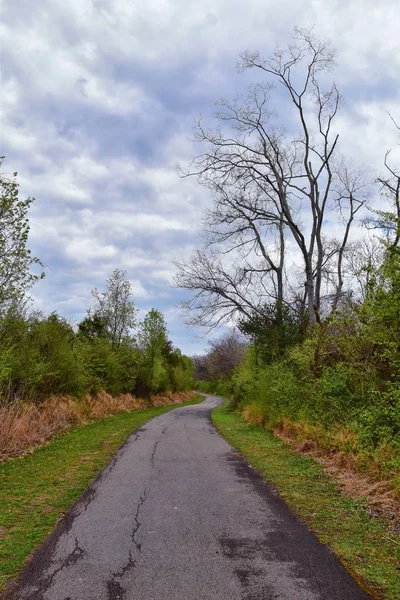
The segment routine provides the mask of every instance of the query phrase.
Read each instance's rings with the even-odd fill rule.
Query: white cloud
[[[187,256],[198,241],[197,225],[210,198],[206,190],[200,189],[193,179],[180,179],[176,167],[198,152],[191,142],[191,120],[200,112],[211,113],[213,100],[245,91],[247,83],[255,78],[255,73],[236,74],[235,66],[240,50],[257,49],[266,54],[278,39],[283,45],[293,26],[314,23],[317,34],[330,37],[337,48],[338,67],[334,75],[346,98],[337,126],[345,153],[380,172],[385,150],[395,145],[395,132],[386,111],[399,118],[400,92],[400,45],[398,35],[399,8],[397,0],[385,0],[378,4],[371,0],[335,1],[311,0],[283,0],[277,4],[272,0],[204,0],[198,4],[179,0],[70,0],[43,0],[39,7],[27,0],[17,3],[7,0],[3,4],[2,152],[7,156],[6,169],[20,171],[21,194],[37,197],[31,216],[33,249],[49,264],[48,277],[35,288],[36,301],[46,310],[59,309],[63,314],[79,315],[90,305],[90,288],[103,285],[113,267],[127,268],[141,306],[159,306],[166,311],[178,294],[169,288],[173,275],[172,261]],[[191,347],[190,332],[184,330],[174,307],[170,330],[185,347]]]

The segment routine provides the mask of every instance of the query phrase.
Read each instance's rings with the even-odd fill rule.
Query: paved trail
[[[60,523],[51,537],[34,556],[8,600],[302,600],[367,600],[368,596],[362,591],[329,550],[318,542],[315,536],[291,514],[283,501],[216,432],[209,419],[210,411],[220,400],[209,395],[204,403],[177,409],[151,420],[132,435],[102,474]]]

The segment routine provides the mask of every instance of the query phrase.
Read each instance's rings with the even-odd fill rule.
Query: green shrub
[[[120,343],[116,343],[99,328],[87,327],[91,322],[86,318],[83,326],[76,331],[67,320],[56,314],[47,316],[37,313],[27,316],[10,312],[0,320],[0,402],[7,403],[23,400],[39,402],[53,395],[70,395],[78,397],[88,393],[94,395],[104,390],[114,396],[127,393],[139,395],[169,391],[185,391],[192,389],[193,362],[168,342],[163,344],[154,356],[139,348],[132,337],[125,336]],[[151,385],[149,385],[149,372],[151,376]],[[149,368],[150,357],[152,362]]]
[[[290,422],[292,428],[319,439],[323,445],[360,455],[360,463],[379,465],[393,474],[400,465],[400,264],[399,255],[390,255],[371,285],[366,301],[360,305],[348,303],[342,311],[333,313],[322,323],[314,326],[308,337],[301,343],[287,348],[285,355],[278,360],[271,361],[269,357],[261,366],[257,347],[250,347],[244,360],[232,378],[233,407],[238,407],[248,419],[272,428]]]

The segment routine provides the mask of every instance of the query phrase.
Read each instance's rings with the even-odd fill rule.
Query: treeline
[[[400,145],[384,155],[384,171],[380,177],[346,157],[334,125],[342,99],[335,83],[329,80],[335,56],[330,44],[317,38],[314,32],[296,29],[290,45],[265,58],[254,52],[242,55],[242,70],[253,69],[265,78],[233,101],[222,100],[215,130],[198,122],[197,134],[203,152],[192,162],[194,175],[211,191],[215,200],[205,219],[205,243],[190,260],[178,265],[177,284],[191,292],[183,307],[191,322],[211,328],[223,323],[237,327],[247,340],[246,356],[231,369],[232,348],[226,353],[228,337],[214,345],[206,356],[195,358],[196,374],[202,388],[228,393],[247,419],[287,433],[314,445],[343,453],[361,468],[383,470],[397,481],[400,464],[400,169],[396,161]],[[393,114],[390,122],[395,134],[400,129]],[[243,341],[236,339],[237,357],[243,349]]]
[[[192,361],[174,347],[168,338],[167,327],[162,313],[154,309],[150,310],[142,322],[136,323],[136,310],[131,299],[130,286],[123,271],[116,269],[108,281],[105,293],[94,292],[95,306],[77,326],[73,326],[68,320],[55,313],[48,316],[35,312],[25,313],[11,308],[0,319],[0,402],[7,403],[22,399],[36,402],[58,394],[78,397],[88,394],[95,395],[103,390],[114,396],[127,393],[144,397],[166,391],[180,391],[192,389]]]

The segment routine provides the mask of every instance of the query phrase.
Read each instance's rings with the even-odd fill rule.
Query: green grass
[[[275,485],[280,494],[294,511],[318,536],[321,541],[331,547],[345,566],[374,599],[400,600],[400,540],[391,536],[382,520],[370,517],[363,503],[344,495],[319,464],[310,458],[295,454],[291,448],[262,427],[248,424],[236,413],[230,412],[226,403],[212,412],[212,421],[229,443],[241,452],[250,464],[258,469],[268,481]]]
[[[88,486],[98,472],[103,468],[132,431],[150,419],[180,406],[197,403],[205,399],[198,395],[195,400],[179,405],[173,405],[121,413],[74,429],[59,436],[37,450],[31,455],[8,460],[0,464],[0,590],[4,588],[6,581],[19,573],[26,559],[51,531],[58,520]]]

